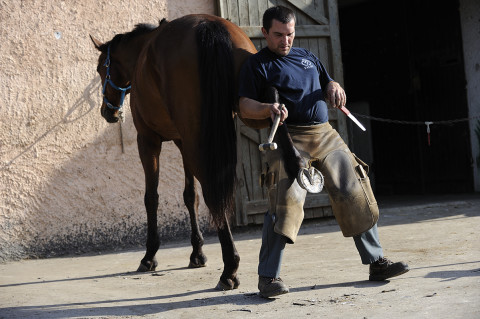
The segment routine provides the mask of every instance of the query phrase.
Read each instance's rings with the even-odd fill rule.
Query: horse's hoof
[[[200,255],[196,257],[190,257],[190,261],[188,267],[189,268],[199,268],[204,267],[206,266],[207,258],[205,255]]]
[[[238,279],[232,280],[228,279],[228,284],[226,284],[220,280],[215,288],[217,290],[221,291],[237,289],[239,286],[239,281]]]
[[[216,290],[223,291],[228,290],[232,290],[235,289],[231,286],[225,284],[221,281],[220,280],[215,288]]]
[[[141,263],[138,268],[137,271],[138,272],[148,272],[149,270],[149,268]]]
[[[206,267],[206,263],[195,263],[191,261],[190,262],[188,266],[188,268],[197,268]]]
[[[156,262],[148,262],[147,265],[141,262],[137,270],[137,272],[144,272],[155,271],[157,264]]]

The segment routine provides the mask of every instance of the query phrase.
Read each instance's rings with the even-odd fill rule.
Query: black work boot
[[[283,282],[281,278],[271,278],[259,276],[258,288],[260,292],[260,296],[265,297],[263,298],[268,298],[287,293],[289,292],[289,290]]]
[[[369,280],[372,281],[382,281],[392,277],[398,276],[403,274],[409,271],[409,268],[407,264],[403,262],[398,262],[394,263],[386,258],[384,256],[375,262],[370,264],[370,268],[369,273],[370,273]]]

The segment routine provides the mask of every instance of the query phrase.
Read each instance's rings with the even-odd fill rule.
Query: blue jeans
[[[259,255],[258,275],[263,277],[276,278],[280,277],[281,264],[284,250],[287,240],[284,236],[274,232],[274,215],[270,215],[267,211],[265,215],[262,233],[262,243]],[[376,223],[369,231],[353,237],[356,246],[361,258],[363,264],[369,264],[374,262],[383,257],[383,251],[379,241],[377,226]]]

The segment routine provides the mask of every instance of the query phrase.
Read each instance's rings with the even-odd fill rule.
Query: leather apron
[[[358,235],[368,230],[376,224],[379,214],[378,206],[372,190],[368,176],[368,166],[351,152],[338,133],[329,123],[308,126],[288,126],[289,133],[295,146],[304,158],[324,175],[325,183],[324,188],[328,192],[334,215],[345,238]],[[303,207],[307,191],[299,186],[296,179],[290,180],[287,176],[282,158],[282,150],[279,148],[273,151],[266,151],[265,156],[266,161],[261,181],[268,188],[269,204],[269,214],[274,215],[275,222],[274,231],[287,237],[287,242],[294,243],[304,217]]]

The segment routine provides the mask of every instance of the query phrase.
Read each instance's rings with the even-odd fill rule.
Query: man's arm
[[[276,114],[281,114],[280,122],[283,122],[288,116],[288,112],[286,108],[278,103],[262,103],[252,99],[245,97],[240,97],[239,102],[239,109],[241,118],[261,120],[266,119],[270,117],[273,121]]]

